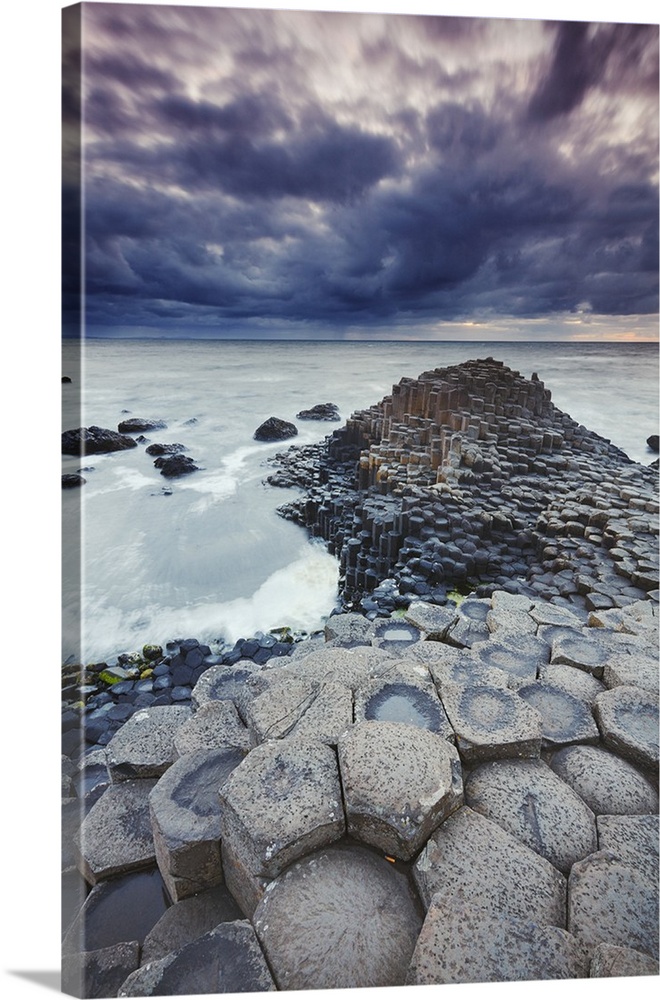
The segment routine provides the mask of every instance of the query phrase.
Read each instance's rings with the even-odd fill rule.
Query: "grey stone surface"
[[[556,626],[577,628],[581,627],[582,623],[581,618],[567,608],[561,608],[556,605],[544,601],[536,604],[530,612],[531,618],[535,621],[538,626]]]
[[[506,831],[546,859],[561,872],[568,873],[574,862],[597,850],[595,817],[584,801],[541,760],[529,761],[494,761],[478,766],[467,778],[465,784],[465,799],[468,806],[497,823]]]
[[[257,874],[249,868],[242,858],[233,851],[229,842],[224,839],[221,843],[221,854],[224,882],[245,917],[251,918],[264,893],[266,887],[272,879]]]
[[[153,778],[133,781],[123,781],[106,789],[84,819],[77,840],[79,869],[91,885],[118,874],[147,868],[155,863],[155,852],[149,814],[149,795],[156,783]]]
[[[551,684],[578,698],[591,707],[597,697],[605,688],[603,682],[591,674],[578,668],[563,664],[549,664],[539,668],[538,680]]]
[[[430,985],[580,978],[588,975],[589,961],[587,949],[564,929],[481,909],[472,903],[444,900],[441,892],[433,897],[414,951],[408,975],[408,983]]]
[[[595,700],[595,714],[605,745],[615,752],[644,767],[657,768],[659,759],[658,728],[659,723],[658,702],[658,694],[636,687],[619,686],[601,693]]]
[[[403,619],[378,619],[373,622],[373,633],[371,642],[374,647],[385,650],[395,656],[405,656],[410,645],[421,640],[421,631]]]
[[[384,650],[368,646],[358,646],[350,648],[329,648],[327,643],[324,648],[314,652],[307,656],[302,656],[286,666],[276,669],[285,676],[296,676],[307,680],[327,683],[331,682],[340,683],[353,689],[378,675],[379,671],[387,668],[393,658]]]
[[[252,745],[249,732],[241,720],[232,701],[217,701],[204,704],[177,730],[174,739],[175,751],[180,756],[200,750],[237,748],[247,752]]]
[[[409,606],[404,619],[418,629],[431,641],[441,641],[445,639],[458,618],[456,607],[443,607],[420,601],[415,601]]]
[[[117,995],[121,997],[187,995],[245,992],[258,992],[274,990],[275,986],[253,930],[248,921],[237,921],[220,925],[175,953],[141,967],[127,978]]]
[[[537,677],[539,669],[548,662],[550,650],[547,644],[532,634],[522,634],[514,635],[507,634],[484,643],[475,644],[470,651],[485,666],[497,668],[506,672],[509,677],[509,686],[518,687],[534,681]]]
[[[335,746],[340,736],[353,723],[353,694],[351,688],[341,683],[331,681],[319,684],[315,698],[300,717],[288,735],[288,739],[300,740],[310,742],[316,741]]]
[[[405,874],[384,859],[365,849],[354,847],[336,847],[315,853],[296,863],[269,885],[254,915],[254,926],[280,990],[353,988],[403,985],[407,969],[422,922],[416,901]]]
[[[658,794],[652,783],[628,761],[601,747],[574,746],[564,748],[554,753],[549,763],[555,773],[583,799],[596,816],[609,815],[654,813],[658,811]]]
[[[353,721],[353,698],[351,688],[341,683],[307,678],[287,669],[274,669],[261,674],[259,685],[263,690],[253,698],[246,708],[245,716],[254,742],[258,743],[290,736],[336,744],[338,737]]]
[[[428,669],[415,658],[408,660],[393,660],[391,666],[366,684],[356,688],[354,702],[354,721],[403,722],[441,734],[446,739],[453,739],[453,731]]]
[[[102,998],[115,996],[125,980],[139,966],[139,942],[124,942],[96,951],[64,955],[62,961],[61,989],[63,993],[89,998]]]
[[[497,612],[506,611],[521,613],[528,613],[532,610],[533,602],[527,596],[520,594],[513,594],[503,590],[495,590],[491,597],[491,609]],[[486,621],[488,616],[486,614]]]
[[[441,893],[449,904],[453,903],[480,906],[494,914],[507,914],[545,924],[565,927],[566,880],[556,868],[494,822],[475,812],[466,805],[446,819],[430,838],[414,864],[413,877],[423,903],[428,908],[434,893]]]
[[[561,635],[553,640],[550,660],[551,664],[563,664],[587,671],[601,678],[608,659],[608,651],[599,640],[597,633],[592,636],[583,633],[581,637],[572,632],[567,635]]]
[[[657,960],[658,956],[658,894],[639,871],[623,864],[610,851],[600,851],[574,865],[569,877],[568,888],[568,930],[592,948],[601,942],[628,947],[644,952]]]
[[[657,961],[648,955],[630,948],[600,943],[593,951],[589,974],[591,978],[655,976],[659,975],[659,966]]]
[[[326,641],[338,646],[370,645],[374,632],[373,623],[361,614],[349,612],[330,616],[326,623],[324,631]]]
[[[429,668],[441,697],[446,686],[459,685],[471,687],[478,685],[507,688],[509,684],[510,675],[497,667],[487,667],[482,660],[474,658],[470,655],[466,654],[452,661],[442,661],[430,663]]]
[[[225,700],[233,701],[241,715],[245,700],[250,693],[246,683],[249,679],[260,672],[261,668],[250,660],[240,660],[232,666],[220,664],[211,667],[202,674],[192,692],[191,703],[194,710],[198,710],[201,706],[209,702]]]
[[[659,852],[658,845],[659,831],[658,814],[629,816],[615,815],[602,815],[597,818],[598,841],[599,849],[609,851],[624,864],[639,871],[657,892],[659,875]]]
[[[592,713],[583,701],[563,690],[548,683],[538,682],[519,688],[518,693],[520,697],[539,712],[542,720],[542,744],[544,748],[551,748],[578,743],[595,744],[599,742],[600,734]]]
[[[400,859],[408,860],[420,849],[438,824],[463,803],[463,786],[460,762],[457,751],[445,739],[433,732],[403,723],[383,722],[364,722],[352,728],[339,742],[338,755],[349,835]]]
[[[244,917],[232,896],[224,885],[219,885],[176,903],[168,908],[145,938],[142,948],[140,964],[145,965],[180,950],[185,946],[213,929],[221,923],[240,920]]]
[[[456,744],[462,759],[470,763],[497,758],[514,757],[534,757],[540,754],[542,734],[542,726],[540,714],[524,702],[515,692],[488,685],[465,686],[461,685],[444,685],[442,692],[442,700],[450,722],[456,734]]]
[[[178,756],[174,744],[176,732],[192,715],[189,706],[172,705],[140,709],[119,729],[106,748],[107,767],[113,782],[138,778],[160,777]]]
[[[490,633],[500,639],[504,638],[509,639],[525,634],[534,635],[536,631],[537,625],[526,610],[499,606],[489,612],[485,623]]]
[[[657,694],[660,686],[660,674],[658,668],[658,657],[640,652],[632,653],[621,652],[610,656],[603,672],[603,682],[610,689],[619,686],[639,686]]]
[[[274,877],[293,861],[312,850],[324,846],[343,835],[345,823],[336,757],[332,749],[321,743],[308,744],[285,741],[274,741],[255,748],[232,773],[220,792],[222,808],[222,836],[238,859],[252,874],[270,878]]]
[[[220,847],[220,832],[221,812],[219,791],[233,770],[244,758],[244,752],[236,749],[200,750],[180,758],[159,780],[149,796],[150,815],[157,862],[164,882],[172,899],[176,901],[195,894],[220,882],[222,878]]]

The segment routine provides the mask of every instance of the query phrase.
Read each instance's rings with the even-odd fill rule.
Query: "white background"
[[[2,956],[0,978],[5,999],[37,998],[59,991],[57,975],[60,963],[59,912],[59,573],[60,551],[59,503],[60,363],[59,272],[60,10],[65,5],[57,0],[11,0],[2,13],[2,151],[0,155],[3,322],[6,343],[2,375],[4,496],[0,558],[2,589],[2,633],[0,675],[4,697],[2,733]],[[197,6],[319,9],[638,22],[658,23],[658,9],[653,0],[537,0],[533,5],[515,0],[447,0],[443,3],[405,2],[364,2],[236,3],[212,4],[199,0]],[[462,999],[528,997],[530,991],[548,998],[566,989],[573,997],[633,989],[642,1000],[656,990],[655,978],[551,984],[510,984],[493,987],[443,987]],[[437,994],[437,986],[411,989],[367,991],[370,1000]],[[310,1000],[341,1000],[342,991],[310,993]],[[348,992],[344,1000],[355,1000],[358,994]]]

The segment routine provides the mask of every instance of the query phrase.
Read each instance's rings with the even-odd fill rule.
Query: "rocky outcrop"
[[[93,425],[87,428],[79,428],[66,431],[62,433],[62,454],[71,455],[80,455],[104,453],[125,450],[137,447],[136,441],[132,438],[111,430]]]
[[[656,435],[650,435],[646,442],[649,449],[657,454],[660,450],[660,436]]]
[[[119,433],[128,434],[153,431],[156,430],[165,429],[168,425],[162,420],[157,420],[138,418],[129,418],[119,423],[118,428]]]
[[[272,416],[266,420],[258,427],[253,436],[255,440],[268,442],[282,440],[298,435],[298,431],[294,424],[277,417]]]
[[[322,404],[317,404],[310,408],[303,410],[296,414],[296,419],[301,420],[318,420],[330,422],[338,421],[341,419],[337,405],[332,403],[324,403]]]
[[[67,489],[79,487],[86,483],[86,479],[78,474],[63,474],[61,478],[62,480],[62,488]]]
[[[161,456],[155,460],[154,466],[160,470],[161,475],[168,478],[173,478],[183,476],[199,470],[199,466],[194,463],[193,459],[188,456],[176,453],[168,456]]]

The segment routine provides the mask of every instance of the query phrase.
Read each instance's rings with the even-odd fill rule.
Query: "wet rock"
[[[81,455],[106,453],[138,447],[134,439],[111,430],[92,425],[91,427],[68,430],[62,433],[62,454],[71,455]]]
[[[567,874],[573,864],[597,849],[595,817],[583,800],[542,761],[494,761],[478,766],[467,778],[465,784],[465,799],[468,806],[493,821],[532,850],[544,857],[558,870]]]
[[[659,858],[658,837],[659,829],[658,814],[652,815],[603,815],[598,817],[597,822],[599,849],[610,852],[622,863],[640,872],[657,893],[658,887],[659,870],[658,866]]]
[[[550,664],[562,664],[572,666],[592,673],[598,678],[602,677],[603,671],[608,659],[607,649],[594,637],[584,635],[580,638],[573,631],[567,636],[562,635],[553,640]]]
[[[422,922],[414,896],[405,875],[394,866],[365,848],[337,847],[315,853],[293,865],[269,886],[254,915],[254,926],[279,990],[354,988],[404,985],[407,969]]]
[[[275,741],[255,748],[232,773],[220,792],[222,811],[222,835],[237,860],[255,875],[273,878],[293,861],[312,850],[330,843],[343,835],[345,824],[336,757],[329,747],[320,743],[309,744]]]
[[[590,978],[652,976],[657,976],[659,972],[659,963],[648,955],[630,948],[602,943],[593,950],[589,974]]]
[[[409,860],[422,846],[436,826],[463,803],[463,784],[459,758],[455,748],[439,735],[404,723],[382,722],[364,722],[354,727],[338,743],[338,755],[349,835],[400,859]]]
[[[62,474],[61,481],[62,488],[67,489],[79,487],[86,484],[87,480],[79,474]]]
[[[311,420],[338,421],[341,419],[337,405],[332,403],[322,403],[315,405],[308,409],[303,410],[296,414],[296,419],[301,420]]]
[[[251,697],[247,687],[247,681],[261,670],[260,666],[249,660],[240,660],[232,665],[219,664],[211,667],[202,674],[192,691],[191,703],[193,710],[198,710],[201,706],[210,702],[226,700],[234,702],[240,715],[245,705]]]
[[[224,885],[219,885],[188,898],[180,901],[169,907],[147,935],[142,947],[140,964],[145,965],[180,950],[188,944],[212,930],[219,924],[243,919],[243,915],[232,897]]]
[[[77,841],[80,871],[91,885],[115,875],[147,868],[155,864],[155,852],[149,814],[148,797],[155,784],[154,780],[125,781],[107,788],[83,820]]]
[[[518,693],[520,697],[539,712],[542,720],[542,745],[544,750],[577,743],[599,743],[600,734],[591,712],[582,700],[549,683],[537,682],[518,689]]]
[[[608,815],[656,813],[658,809],[658,793],[651,783],[629,762],[601,747],[574,746],[564,748],[553,754],[550,764],[554,772],[581,797],[596,816]]]
[[[433,896],[439,892],[450,906],[454,904],[481,907],[493,914],[505,914],[539,923],[560,926],[565,925],[566,880],[551,864],[497,824],[464,805],[446,819],[430,838],[414,864],[413,877],[425,908],[429,908]]]
[[[514,692],[490,685],[452,686],[448,684],[443,687],[442,700],[450,722],[456,734],[456,744],[462,759],[470,763],[498,758],[515,757],[539,757],[541,749],[542,723],[539,713],[527,704]]]
[[[164,477],[171,478],[187,475],[199,470],[199,468],[190,457],[180,454],[174,454],[167,456],[161,456],[155,460],[154,465]]]
[[[248,920],[221,924],[177,952],[143,966],[126,979],[117,996],[122,997],[149,996],[167,996],[269,991],[276,989],[253,930]]]
[[[146,432],[167,428],[167,424],[162,420],[153,420],[138,418],[130,418],[120,422],[118,426],[118,432],[124,434]]]
[[[240,718],[233,701],[217,701],[204,704],[185,721],[176,732],[174,738],[174,746],[177,754],[181,756],[200,750],[223,749],[239,749],[247,752],[252,745],[249,731]]]
[[[658,959],[658,894],[639,871],[623,864],[609,851],[600,851],[574,865],[569,877],[567,929],[592,949],[600,943],[629,947]]]
[[[495,913],[461,901],[447,902],[439,892],[432,900],[412,958],[407,980],[409,985],[418,984],[475,983],[580,978],[588,975],[589,959],[587,948],[566,931],[558,927],[541,925],[530,920]]]
[[[473,645],[471,649],[471,655],[487,667],[493,667],[506,672],[509,676],[509,686],[515,688],[528,684],[535,680],[541,667],[548,663],[550,651],[546,643],[533,635],[524,633],[514,636],[509,635]]]
[[[156,858],[164,882],[172,899],[178,901],[222,882],[222,871],[220,850],[221,820],[220,789],[234,769],[245,758],[241,750],[223,749],[219,750],[200,750],[180,758],[159,780],[149,796],[149,804]]]
[[[395,661],[378,676],[355,691],[354,717],[356,722],[361,720],[404,723],[440,734],[444,739],[453,739],[454,734],[443,705],[438,696],[427,669],[414,661]]]
[[[374,647],[388,652],[395,656],[405,656],[411,645],[421,640],[421,632],[409,623],[402,620],[383,619],[374,621],[371,642]]]
[[[608,748],[642,767],[658,768],[658,695],[643,688],[620,686],[599,694],[595,701],[595,714],[602,736],[603,741]]]
[[[106,749],[106,760],[111,779],[115,782],[137,778],[159,777],[171,766],[177,756],[174,741],[177,731],[190,716],[192,712],[188,706],[160,706],[141,709],[130,718],[113,737]]]
[[[297,435],[298,431],[294,424],[276,417],[270,417],[258,427],[253,436],[255,440],[262,441],[272,441],[283,440]]]
[[[178,454],[185,451],[186,449],[184,445],[179,443],[170,443],[166,444],[158,443],[152,443],[145,448],[145,453],[153,457],[160,457],[162,456]]]
[[[62,992],[75,996],[83,996],[87,998],[101,998],[115,996],[129,974],[139,967],[139,942],[125,942],[92,952],[63,956],[61,986]]]
[[[424,602],[413,602],[405,614],[405,620],[424,634],[429,641],[442,641],[446,639],[452,627],[458,620],[458,613],[454,607],[442,607]]]
[[[650,450],[656,453],[660,450],[660,437],[657,435],[652,435],[647,438],[646,443]]]

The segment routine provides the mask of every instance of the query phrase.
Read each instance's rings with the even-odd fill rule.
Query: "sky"
[[[153,335],[449,339],[516,338],[649,339],[658,335],[658,26],[537,20],[99,4],[83,4],[83,117],[86,321],[88,335]]]

